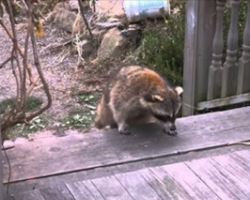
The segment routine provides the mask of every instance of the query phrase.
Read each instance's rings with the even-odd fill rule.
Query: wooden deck
[[[82,200],[86,199],[117,200],[171,199],[190,200],[200,199],[245,200],[250,200],[250,111],[250,107],[184,118],[176,120],[179,133],[178,137],[172,137],[162,133],[157,126],[146,126],[132,130],[134,134],[130,136],[123,136],[114,131],[89,133],[85,134],[68,134],[57,136],[44,133],[36,137],[33,141],[17,140],[15,149],[6,150],[11,164],[10,193],[18,200]],[[3,153],[4,183],[8,181],[9,170],[5,156]]]
[[[126,173],[118,174],[111,176],[95,179],[62,184],[54,187],[39,189],[21,193],[14,198],[17,200],[173,200],[229,200],[233,199],[244,200],[250,200],[250,150],[243,150],[223,155],[200,159],[168,165],[153,167]]]

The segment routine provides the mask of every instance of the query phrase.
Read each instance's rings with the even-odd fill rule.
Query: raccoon
[[[138,124],[149,123],[156,123],[162,126],[164,132],[170,135],[176,135],[177,133],[175,123],[176,117],[181,105],[181,100],[180,96],[183,90],[180,86],[173,88],[156,72],[150,69],[140,66],[128,66],[122,68],[112,75],[105,87],[100,101],[97,107],[97,114],[95,120],[95,126],[99,129],[109,126],[112,128],[118,128],[119,133],[127,135],[131,134],[127,127]]]

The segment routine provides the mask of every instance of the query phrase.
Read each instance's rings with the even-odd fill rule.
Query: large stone
[[[69,0],[69,2],[70,10],[74,11],[78,11],[79,5],[78,4],[78,0]]]
[[[79,6],[78,1],[79,0],[69,0],[69,4],[71,12],[72,11],[78,11]],[[83,3],[83,8],[85,12],[87,10],[90,9],[90,1],[88,0],[86,1],[81,2]]]
[[[58,3],[54,8],[52,13],[47,17],[46,21],[48,22],[52,22],[58,28],[70,33],[80,33],[84,32],[85,28],[85,25],[80,14],[77,14],[71,11],[70,10],[69,4]]]
[[[121,18],[125,16],[125,13],[123,7],[123,0],[99,0],[101,1],[97,1],[96,4],[97,13],[103,14],[104,12],[107,17],[114,17]]]
[[[84,22],[81,14],[79,13],[78,13],[74,22],[73,21],[72,29],[72,33],[75,34],[81,34],[86,32],[86,26]]]
[[[127,40],[121,33],[117,28],[112,28],[105,34],[102,41],[97,53],[98,57],[98,61],[101,61],[106,60],[110,58],[116,58],[120,57],[123,52],[125,45],[126,47],[127,41]]]
[[[72,32],[72,27],[76,19],[76,14],[70,11],[63,9],[58,9],[56,13],[54,22],[57,27],[67,32]]]

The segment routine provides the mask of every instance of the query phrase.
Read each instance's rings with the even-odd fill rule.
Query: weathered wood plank
[[[248,150],[245,150],[237,152],[235,154],[242,158],[244,161],[245,159],[245,162],[250,164],[250,154]]]
[[[149,169],[142,169],[144,170],[139,170],[138,173],[140,173],[143,177],[148,183],[157,193],[162,199],[177,200],[179,199],[175,196],[172,196],[172,195],[169,190],[171,189],[171,185],[170,187],[166,187],[166,185],[164,185],[164,182],[155,176],[153,174]],[[167,184],[169,184],[168,182]]]
[[[220,97],[222,83],[221,78],[222,80],[222,63],[223,43],[223,23],[224,25],[223,16],[226,3],[227,0],[216,0],[216,27],[213,41],[213,45],[212,60],[211,65],[209,69],[208,90],[207,91],[207,100],[210,100],[215,99]]]
[[[95,200],[94,196],[91,193],[85,186],[83,182],[79,181],[78,182],[67,184],[66,185],[69,190],[75,199],[76,200]]]
[[[234,200],[249,200],[248,196],[242,191],[242,189],[246,190],[250,186],[245,186],[236,180],[231,174],[226,171],[221,170],[219,169],[220,165],[213,165],[208,157],[207,159],[202,159],[186,162],[187,165],[195,172],[197,176],[199,176],[202,181],[214,191],[221,199]]]
[[[250,92],[250,81],[249,77],[250,71],[250,0],[248,0],[247,19],[245,25],[244,33],[243,38],[243,50],[241,58],[239,60],[239,64],[238,83],[237,94],[242,94],[248,92]]]
[[[168,182],[164,183],[164,180],[160,179],[156,176],[154,176],[152,172],[148,169],[143,169],[138,171],[144,178],[149,184],[157,193],[162,199],[177,200],[178,200],[178,196],[177,198],[176,195],[173,196],[170,191],[172,191],[172,186],[170,182]]]
[[[100,193],[101,193],[104,198],[104,199],[111,200],[118,200],[116,199],[123,200],[133,200],[133,199],[130,195],[123,187],[114,176],[110,176],[112,177],[106,177],[92,180],[92,182]]]
[[[222,98],[229,96],[235,95],[237,90],[237,78],[236,74],[238,74],[237,52],[238,50],[238,31],[239,5],[240,1],[238,0],[231,0],[230,4],[231,6],[231,17],[230,28],[228,33],[227,44],[227,54],[226,61],[223,66],[222,84],[221,95]]]
[[[40,191],[38,190],[32,190],[30,191],[26,191],[21,193],[16,196],[14,196],[15,198],[15,200],[45,200],[42,195]]]
[[[233,154],[235,153],[230,153],[232,154],[219,156],[212,157],[211,162],[215,165],[221,170],[223,170],[227,171],[233,175],[238,179],[238,181],[243,183],[244,185],[249,186],[250,184],[250,168],[247,169],[244,167],[238,162],[229,155]],[[250,189],[248,186],[248,190],[247,192],[248,194],[250,193]],[[249,152],[250,154],[250,151]]]
[[[75,200],[74,198],[68,189],[65,185],[61,185],[56,187],[50,188],[41,189],[40,191],[43,196],[45,200]]]
[[[186,102],[182,107],[182,116],[186,116],[194,114],[194,107],[196,107],[196,103],[202,101],[206,101],[208,82],[208,75],[209,67],[211,63],[212,53],[212,44],[215,27],[215,21],[216,15],[214,15],[216,6],[216,1],[201,1],[191,0],[186,2],[186,8],[185,39],[184,69],[183,85],[184,89],[183,98],[183,102]],[[186,107],[186,104],[191,105]],[[206,13],[204,16],[204,12]]]
[[[231,159],[232,158],[239,164],[247,171],[250,171],[250,158],[249,153],[250,155],[250,150],[243,150],[241,151],[233,153],[235,154],[230,154]]]
[[[223,98],[215,99],[210,101],[206,101],[198,103],[197,109],[200,110],[209,109],[219,107],[230,105],[232,105],[240,103],[249,102],[250,100],[250,93],[245,93],[247,94],[241,94],[233,96]]]
[[[167,185],[171,187],[169,190],[172,194],[172,196],[173,196],[177,195],[177,199],[184,199],[201,200],[205,199],[210,200],[208,199],[215,200],[219,200],[219,199],[213,191],[209,188],[183,163],[176,163],[178,164],[174,164],[160,167],[155,167],[150,169],[158,178],[162,177],[165,183],[169,180],[173,181]],[[176,186],[172,186],[172,184],[174,185]],[[167,180],[166,179],[167,176]]]
[[[91,180],[88,180],[83,182],[84,185],[90,193],[91,193],[95,200],[105,200],[103,196],[102,195],[95,186],[92,182]]]
[[[67,172],[75,172],[80,170],[126,163],[130,162],[162,157],[176,154],[179,152],[188,152],[194,150],[226,145],[229,143],[244,141],[250,139],[250,107],[227,111],[201,115],[178,119],[176,124],[179,132],[178,137],[171,137],[162,133],[159,127],[147,125],[137,129],[133,129],[134,134],[127,136],[119,135],[117,131],[97,132],[86,134],[69,134],[63,137],[59,137],[50,135],[48,138],[36,138],[31,143],[24,140],[20,140],[16,141],[15,148],[7,151],[10,160],[12,171],[11,182],[21,180],[32,179],[36,177],[45,177],[49,175],[61,174]],[[4,179],[6,183],[8,172],[8,166],[4,155]],[[18,172],[22,169],[22,173]]]
[[[162,200],[162,198],[160,198],[156,192],[140,174],[139,172],[129,172],[131,173],[126,173],[115,175],[118,180],[121,184],[128,192],[132,197],[133,199],[148,200]]]

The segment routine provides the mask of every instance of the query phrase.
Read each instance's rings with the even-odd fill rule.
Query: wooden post
[[[245,26],[243,38],[243,51],[242,56],[239,61],[239,65],[238,82],[237,94],[242,94],[248,92],[250,92],[250,77],[249,79],[250,71],[250,0],[248,0],[248,8],[246,24]]]
[[[4,199],[3,194],[4,194],[3,187],[3,174],[2,159],[2,151],[1,149],[0,156],[0,200]],[[2,145],[1,134],[1,130],[0,133],[0,146],[2,150]]]
[[[183,80],[183,84],[184,90],[183,97],[182,116],[188,116],[194,114],[194,107],[196,107],[196,103],[201,101],[205,101],[207,97],[208,77],[208,73],[209,67],[211,63],[212,53],[212,44],[215,28],[215,14],[216,4],[215,0],[203,1],[192,0],[188,0],[186,3],[186,16],[185,39],[184,69]]]
[[[239,0],[231,0],[231,19],[227,42],[227,53],[226,62],[225,62],[223,67],[222,84],[221,96],[222,98],[234,95],[236,94],[237,86],[237,78],[236,74],[238,74],[237,52],[238,48],[238,16],[239,4]]]
[[[209,70],[209,75],[208,88],[207,99],[210,100],[221,97],[221,86],[222,80],[221,82],[222,74],[222,63],[223,43],[223,17],[226,0],[217,0],[216,3],[217,3],[216,12],[217,17],[216,20],[216,29],[213,42],[213,56],[212,63]]]

